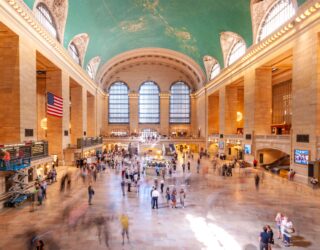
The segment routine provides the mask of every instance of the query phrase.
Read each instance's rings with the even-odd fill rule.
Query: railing
[[[258,140],[290,140],[290,135],[257,135],[254,137]]]
[[[220,135],[218,134],[211,134],[207,137],[210,139],[219,139],[220,137]]]
[[[243,139],[244,135],[240,134],[227,134],[223,136],[227,139]]]
[[[0,148],[0,171],[16,171],[30,166],[32,160],[40,159],[48,156],[48,141],[40,141],[38,142],[28,142],[24,144],[4,145]]]
[[[103,143],[103,138],[101,137],[88,137],[84,138],[78,138],[77,141],[77,148],[79,149],[93,146],[98,145]]]

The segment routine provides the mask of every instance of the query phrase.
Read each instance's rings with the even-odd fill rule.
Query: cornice
[[[92,89],[94,93],[97,91],[103,95],[105,94],[103,90],[99,88],[95,82],[89,77],[84,69],[80,66],[72,59],[67,51],[56,39],[52,37],[46,29],[38,22],[33,13],[25,4],[22,0],[0,0],[0,6],[9,16],[13,17],[14,20],[20,24],[22,28],[26,31],[29,36],[32,36],[43,46],[50,50],[54,51],[59,60],[63,62],[76,75],[80,77],[82,81],[86,83]]]

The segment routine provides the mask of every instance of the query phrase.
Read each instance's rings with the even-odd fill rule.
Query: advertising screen
[[[294,152],[294,162],[297,164],[307,165],[309,160],[309,150],[299,150],[295,149]]]
[[[251,154],[251,145],[249,144],[245,144],[244,147],[244,153],[247,154]]]

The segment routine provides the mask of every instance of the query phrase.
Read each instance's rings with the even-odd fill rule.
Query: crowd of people
[[[92,206],[95,193],[94,184],[97,181],[98,175],[106,170],[110,171],[112,170],[121,177],[120,187],[123,196],[134,191],[139,195],[141,184],[148,184],[152,176],[146,177],[146,168],[144,158],[122,149],[122,150],[103,151],[97,154],[94,161],[89,161],[85,158],[79,159],[75,164],[79,168],[77,177],[81,177],[84,185],[87,185],[88,204]],[[157,209],[165,207],[172,208],[185,208],[185,201],[187,196],[188,182],[180,183],[175,182],[176,173],[184,177],[185,181],[186,172],[190,174],[192,164],[194,164],[195,172],[199,174],[201,165],[201,158],[206,156],[205,152],[194,161],[192,160],[194,156],[191,152],[182,152],[180,159],[176,153],[163,164],[155,166],[154,178],[150,192],[151,204],[151,209]],[[287,247],[292,245],[291,237],[295,231],[292,223],[287,216],[278,213],[275,219],[277,231],[277,238],[282,240],[283,244]],[[48,178],[42,180],[38,179],[36,183],[33,197],[32,210],[34,210],[36,205],[41,206],[47,195],[47,185],[57,181],[57,173],[55,168],[49,171]],[[233,161],[227,162],[214,157],[211,163],[214,169],[218,171],[218,175],[231,177],[233,174],[233,169],[237,167],[242,168],[241,162]],[[265,225],[259,237],[260,246],[260,250],[271,250],[275,241],[272,229],[270,225]],[[108,218],[101,216],[96,218],[94,223],[97,227],[99,239],[101,241],[102,234],[105,239],[105,245],[109,247]],[[122,244],[125,244],[125,238],[129,243],[129,218],[127,214],[123,213],[119,216],[119,221],[121,226]],[[74,174],[68,172],[60,176],[60,192],[70,192]],[[259,174],[255,174],[254,179],[256,188],[258,189],[261,178]],[[37,245],[43,245],[45,242],[37,240]]]
[[[295,233],[295,229],[294,229],[292,221],[286,216],[279,212],[276,216],[275,219],[275,223],[277,230],[277,239],[282,241],[285,247],[290,247],[292,243],[291,238],[292,238],[292,234]],[[275,244],[274,235],[273,231],[270,225],[265,225],[259,237],[260,246],[260,250],[271,250],[274,244]]]

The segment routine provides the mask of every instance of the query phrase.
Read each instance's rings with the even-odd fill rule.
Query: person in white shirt
[[[152,192],[152,208],[153,210],[156,206],[156,209],[158,209],[158,198],[160,194],[159,193],[157,189],[155,188]]]

